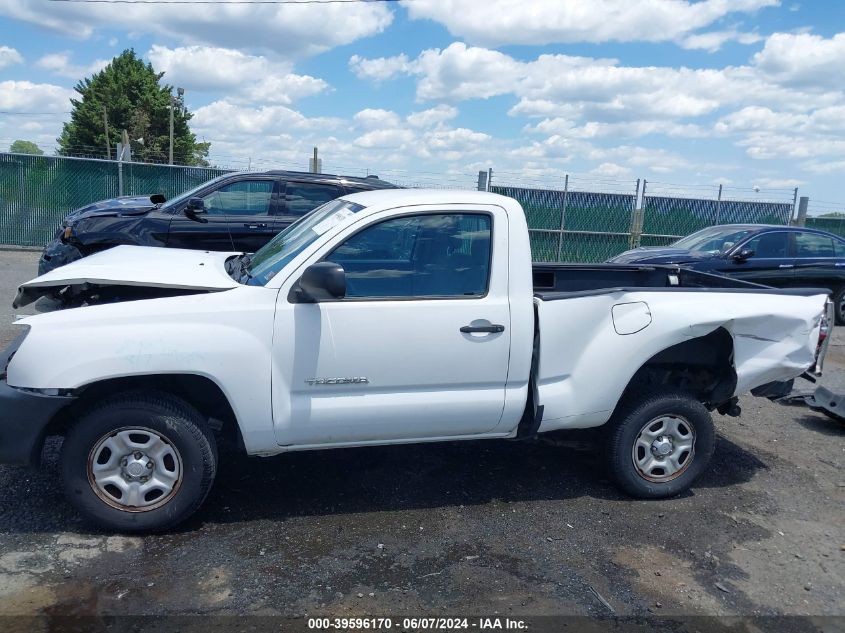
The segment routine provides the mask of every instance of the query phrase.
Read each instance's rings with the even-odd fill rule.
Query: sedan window
[[[730,226],[722,226],[704,229],[683,238],[671,245],[676,248],[685,249],[695,252],[701,252],[717,254],[726,252],[751,232],[749,228],[738,228]]]
[[[756,258],[782,258],[787,257],[789,252],[788,237],[788,232],[778,231],[780,232],[768,232],[759,234],[741,246],[744,249],[749,249],[753,251]]]
[[[301,216],[311,211],[317,207],[340,196],[341,192],[337,186],[319,184],[288,182],[285,191],[286,195],[287,213],[289,215]]]
[[[833,239],[824,235],[805,232],[795,234],[796,256],[800,258],[808,258],[831,257],[835,256]]]
[[[254,215],[268,215],[274,182],[270,180],[257,180],[251,181],[247,180],[228,184],[214,191],[203,198],[206,211],[209,215],[220,215],[224,216],[239,215],[249,216]]]

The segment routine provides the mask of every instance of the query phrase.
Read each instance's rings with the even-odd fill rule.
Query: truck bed
[[[758,293],[809,296],[829,293],[826,289],[804,288],[774,289],[770,287],[725,276],[694,271],[675,265],[566,264],[534,263],[532,267],[534,293],[536,297],[546,301],[613,292],[641,290],[696,290],[703,291],[717,289],[721,292]]]

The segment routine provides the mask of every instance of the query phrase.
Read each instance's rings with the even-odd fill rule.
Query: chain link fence
[[[161,193],[169,198],[230,170],[135,163],[120,163],[113,161],[0,153],[0,244],[42,246],[52,239],[63,218],[71,211],[97,201],[123,195],[139,195]]]
[[[517,199],[523,207],[529,225],[533,259],[537,261],[550,262],[562,261],[581,262],[601,261],[628,248],[630,243],[630,228],[636,197],[633,185],[631,194],[561,190],[549,190],[502,186],[491,186],[492,192]]]
[[[810,215],[806,216],[805,226],[811,228],[827,231],[843,237],[845,237],[845,203],[840,203],[825,201],[814,201],[808,204]]]
[[[492,170],[479,175],[478,187],[517,199],[526,211],[534,260],[545,262],[600,262],[633,247],[666,245],[685,235],[714,224],[741,223],[789,224],[794,215],[797,190],[775,190],[764,192],[723,187],[689,187],[641,181],[589,180],[563,176],[558,187],[548,185],[549,179],[512,186],[484,181],[481,176],[492,177]],[[91,203],[116,196],[161,193],[169,198],[233,169],[192,167],[0,153],[0,244],[41,246],[50,241],[63,218],[71,211]],[[476,188],[467,174],[412,174],[396,172],[382,174],[397,185],[460,189]],[[827,230],[845,236],[845,214],[840,218],[807,217],[805,226]]]
[[[630,182],[629,193],[619,193],[620,184],[616,183],[614,192],[571,191],[569,177],[565,177],[561,190],[493,185],[488,190],[517,199],[526,211],[534,260],[546,262],[601,262],[623,251],[640,246],[665,246],[686,235],[712,225],[734,223],[789,224],[794,212],[797,190],[774,191],[775,199],[739,199],[742,194],[760,196],[758,191],[734,191],[712,188],[712,198],[699,194],[689,195],[684,189],[658,184],[654,193],[648,193],[646,181]]]

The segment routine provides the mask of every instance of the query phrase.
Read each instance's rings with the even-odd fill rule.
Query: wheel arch
[[[710,410],[717,409],[721,411],[730,407],[737,384],[737,375],[734,363],[734,342],[730,333],[722,326],[706,335],[689,339],[666,348],[656,353],[640,366],[628,382],[618,403],[617,408],[631,396],[646,389],[666,388],[691,393]]]
[[[134,391],[154,390],[167,393],[182,399],[197,409],[210,423],[212,429],[226,438],[236,441],[238,446],[243,447],[243,442],[239,422],[232,406],[220,385],[210,378],[199,374],[186,373],[182,374],[158,374],[121,377],[106,379],[89,383],[75,390],[77,397],[75,401],[58,412],[51,420],[45,429],[41,443],[50,435],[64,435],[81,413],[95,402],[116,394]]]

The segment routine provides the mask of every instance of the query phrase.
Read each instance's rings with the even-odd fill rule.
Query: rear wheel
[[[610,472],[621,489],[633,496],[643,498],[662,498],[674,496],[688,489],[705,470],[712,456],[715,443],[715,432],[710,414],[691,394],[677,393],[654,393],[623,404],[609,424],[611,430],[608,445],[608,456]]]
[[[68,432],[62,451],[62,469],[64,484],[69,500],[89,521],[105,528],[126,532],[146,532],[167,529],[186,519],[197,510],[204,500],[214,480],[217,459],[214,439],[201,415],[183,400],[162,392],[132,392],[111,397],[89,410]]]

